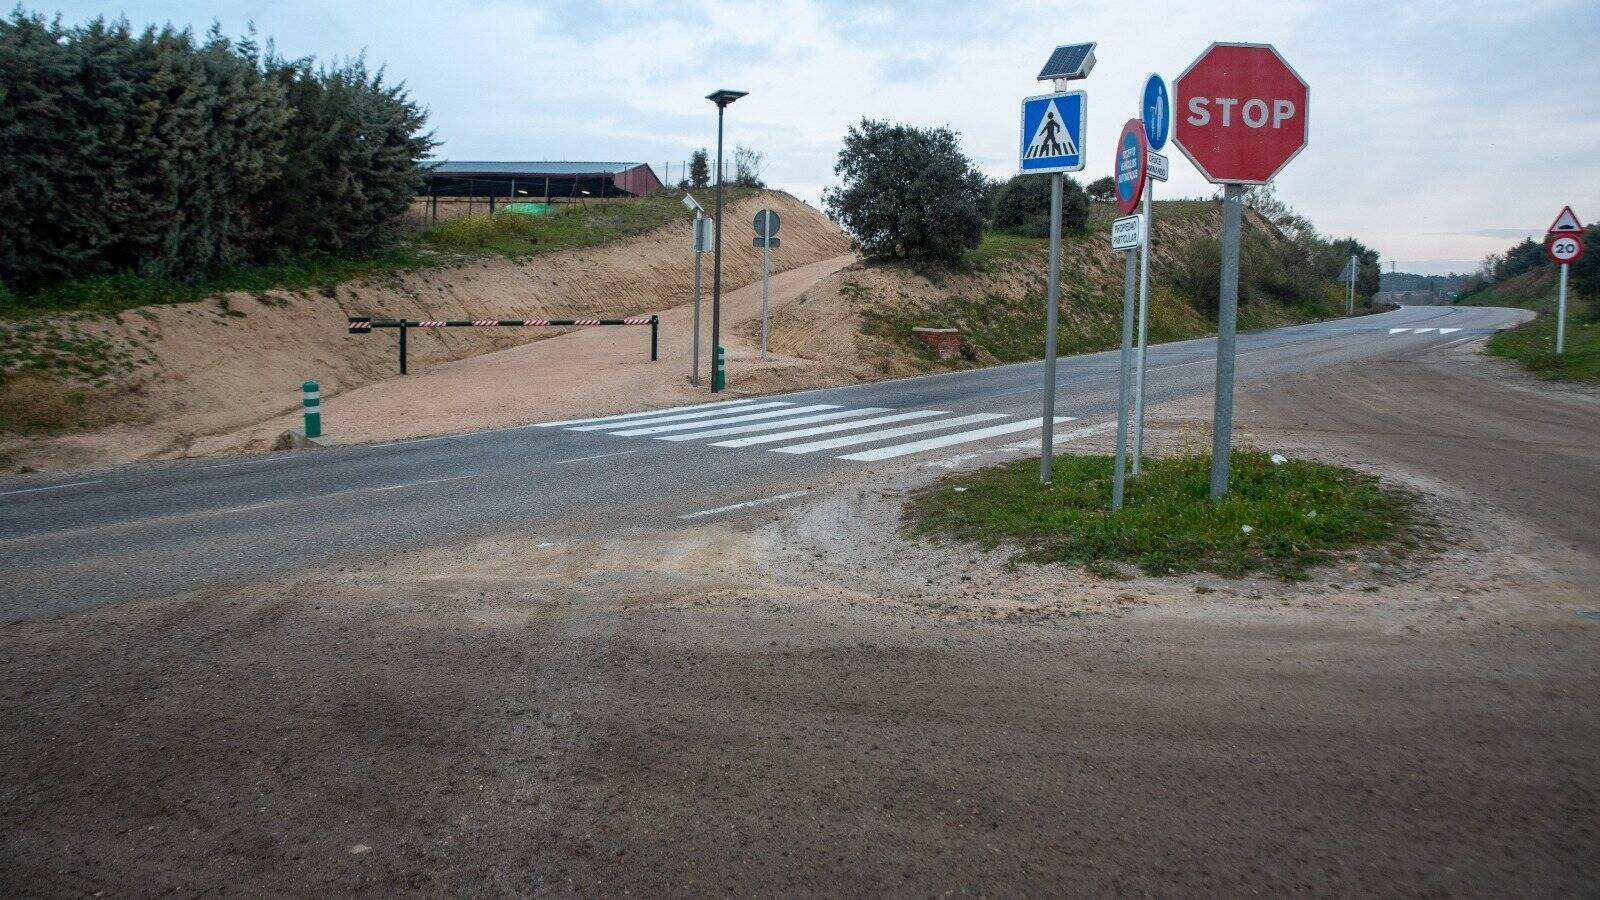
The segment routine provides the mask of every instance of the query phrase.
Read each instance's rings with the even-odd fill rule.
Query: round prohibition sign
[[[1558,264],[1570,264],[1575,262],[1583,255],[1584,249],[1581,239],[1574,235],[1553,235],[1547,239],[1546,246],[1547,254],[1552,261]]]

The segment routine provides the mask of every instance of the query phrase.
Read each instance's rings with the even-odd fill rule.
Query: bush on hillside
[[[23,293],[66,279],[126,273],[191,281],[240,264],[279,259],[299,251],[371,248],[387,243],[420,178],[419,161],[434,144],[422,130],[425,115],[400,87],[386,85],[360,62],[316,69],[309,60],[285,60],[261,51],[252,38],[233,42],[214,28],[202,38],[170,27],[135,32],[127,22],[98,19],[73,29],[20,10],[0,20],[0,222],[0,277]]]
[[[1010,179],[1001,189],[996,199],[994,221],[994,228],[1024,236],[1035,237],[1048,237],[1050,230],[1051,180],[1049,175],[1018,175]],[[1062,212],[1063,228],[1067,230],[1082,230],[1088,222],[1089,198],[1077,181],[1068,176],[1064,178]]]
[[[1086,189],[1087,197],[1094,202],[1112,202],[1115,198],[1115,180],[1110,176],[1104,176],[1089,183]]]
[[[852,235],[862,253],[870,257],[915,259],[951,262],[960,260],[965,250],[977,247],[983,237],[985,180],[959,148],[955,132],[945,128],[921,128],[865,119],[848,131],[835,168],[842,184],[823,193],[827,215]]]

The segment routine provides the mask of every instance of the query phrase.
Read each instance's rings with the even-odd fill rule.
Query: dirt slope
[[[827,382],[905,376],[939,369],[960,368],[1037,358],[1042,355],[1047,242],[995,235],[988,240],[967,271],[919,271],[908,265],[860,263],[825,280],[775,317],[770,344],[775,351],[815,363],[811,377]],[[1098,229],[1063,240],[1061,348],[1072,353],[1111,348],[1119,341],[1124,263]],[[1195,242],[1215,238],[1221,217],[1214,209],[1198,213],[1184,203],[1181,215],[1156,216],[1156,241],[1152,257],[1150,335],[1152,343],[1209,334],[1215,326],[1185,297],[1169,286],[1170,279],[1185,268],[1186,254]],[[942,362],[910,337],[912,326],[960,327],[965,358]],[[1284,307],[1260,303],[1242,311],[1242,322],[1252,327],[1296,321]],[[1250,212],[1246,226],[1265,234],[1272,227]]]
[[[83,332],[133,350],[150,361],[129,379],[148,421],[41,441],[9,440],[0,450],[13,453],[17,464],[46,468],[72,468],[181,455],[204,436],[225,434],[299,407],[299,384],[309,377],[319,381],[327,398],[396,374],[395,340],[391,332],[356,338],[347,334],[346,316],[364,314],[416,318],[619,316],[662,311],[691,299],[693,280],[689,219],[646,234],[601,247],[551,253],[519,260],[494,256],[453,268],[430,269],[340,286],[326,295],[282,292],[232,294],[209,302],[139,308],[108,319],[74,321]],[[757,209],[770,205],[783,217],[782,251],[773,257],[776,272],[847,254],[850,241],[819,212],[785,193],[767,192],[732,205],[725,211],[724,284],[739,287],[759,279],[760,253],[750,246],[747,223]],[[410,360],[417,369],[557,336],[559,329],[418,330],[409,337]]]

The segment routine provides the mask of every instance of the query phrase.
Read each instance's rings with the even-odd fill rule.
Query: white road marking
[[[1005,414],[981,413],[883,430],[828,439],[786,447],[772,448],[768,451],[792,454],[802,454],[895,438],[916,433],[926,432],[997,419],[1006,418]]]
[[[986,448],[924,463],[925,467],[932,467],[952,469],[975,458],[998,453],[1037,451],[1040,446],[1040,441],[1031,439],[1013,443],[999,448]],[[1115,420],[1055,434],[1051,443],[1055,446],[1094,435],[1114,430],[1117,424]]]
[[[715,429],[710,431],[658,436],[656,440],[671,441],[685,441],[786,428],[793,426],[829,421],[882,412],[888,412],[892,408],[866,407],[813,415],[773,422],[761,422]]]
[[[1439,330],[1435,328],[1415,328],[1412,333],[1418,334],[1422,334]]]
[[[526,427],[546,428],[616,420],[637,417],[669,414],[675,412],[718,407],[728,407],[753,402],[750,398],[744,400],[722,401],[700,404],[696,404],[601,417],[596,417],[548,422],[534,423]]]
[[[1398,328],[1390,328],[1388,331],[1389,335],[1393,335],[1399,333],[1405,333],[1411,330],[1409,327],[1400,327]]]
[[[810,406],[793,407],[731,416],[699,422],[672,423],[641,428],[632,428],[620,431],[608,431],[607,433],[616,436],[647,436],[661,433],[679,431],[751,421],[770,419],[828,409],[839,409],[837,404],[815,404]]]
[[[102,483],[105,479],[93,479],[95,480],[80,481],[40,487],[11,490],[11,491],[0,492],[0,496],[8,496],[56,490],[79,486]]]
[[[750,507],[778,502],[802,496],[808,494],[809,490],[799,490],[768,497],[744,502],[721,507],[677,516],[681,520],[689,520],[733,511]]]
[[[949,415],[945,410],[918,410],[869,419],[838,423],[830,425],[807,428],[775,434],[763,435],[713,443],[712,446],[727,447],[740,447],[791,440],[818,435],[940,415]]]
[[[931,438],[924,440],[842,455],[838,459],[867,462],[877,461],[992,437],[1042,426],[1042,418],[1001,424],[959,433]],[[1074,417],[1054,417],[1056,423],[1072,421]]]
[[[636,453],[638,449],[632,449],[620,451],[600,454],[556,461],[551,465],[558,465],[586,461]]]
[[[454,476],[378,487],[353,489],[350,493],[374,492],[383,492],[455,481],[481,477],[481,474]],[[290,501],[274,501],[275,504]]]
[[[1441,327],[1437,331],[1442,335],[1453,333],[1462,330],[1460,327],[1448,328]]]
[[[788,401],[774,401],[772,402],[754,403],[731,408],[722,408],[686,413],[678,413],[670,415],[654,415],[617,421],[610,420],[597,424],[578,426],[564,429],[574,431],[609,431],[615,428],[631,427],[668,422],[707,419],[734,413],[742,413],[759,409],[794,406]]]

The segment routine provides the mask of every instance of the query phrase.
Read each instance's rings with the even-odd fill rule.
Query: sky
[[[244,0],[26,3],[28,9],[78,22],[101,15],[241,33],[252,24],[285,55],[339,58],[364,53],[429,109],[442,156],[459,160],[619,160],[678,165],[697,147],[715,145],[715,111],[704,95],[720,87],[751,92],[728,109],[726,145],[746,144],[765,153],[767,182],[815,204],[835,179],[833,167],[843,133],[863,117],[954,129],[973,163],[995,178],[1016,174],[1020,98],[1049,90],[1034,78],[1055,44],[1098,41],[1096,69],[1077,86],[1089,92],[1086,181],[1108,173],[1117,132],[1137,112],[1140,86],[1151,71],[1172,80],[1213,41],[1272,43],[1310,86],[1310,145],[1276,178],[1277,193],[1329,236],[1356,236],[1406,272],[1465,271],[1523,237],[1540,235],[1566,203],[1586,222],[1600,218],[1600,103],[1594,102],[1593,53],[1600,44],[1600,4],[1593,0],[1499,0],[1132,2],[763,0],[436,0],[432,2],[333,0]],[[1173,176],[1156,197],[1210,196],[1214,190],[1170,143]]]

